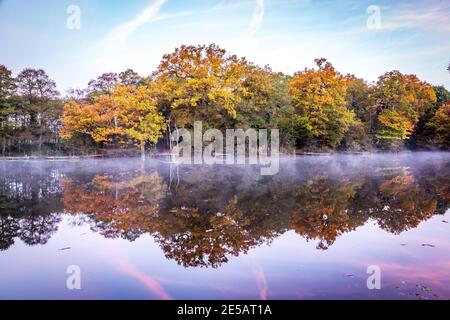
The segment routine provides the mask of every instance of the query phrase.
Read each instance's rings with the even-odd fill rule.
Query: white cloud
[[[126,41],[130,35],[132,35],[136,29],[143,25],[147,24],[153,20],[159,12],[161,8],[168,0],[153,0],[142,12],[133,19],[118,26],[114,28],[112,32],[108,35],[104,42],[109,43],[114,42],[114,43]]]
[[[395,32],[368,32],[365,27],[364,19],[366,15],[363,9],[361,15],[347,23],[345,30],[337,29],[316,31],[316,27],[306,28],[280,33],[268,27],[267,32],[261,32],[262,23],[272,26],[275,19],[267,20],[268,1],[260,0],[227,3],[223,2],[211,8],[202,8],[195,11],[179,11],[164,13],[159,12],[165,1],[155,1],[133,20],[119,25],[104,39],[110,39],[90,52],[90,72],[94,74],[109,71],[119,72],[127,68],[132,68],[143,74],[148,74],[156,68],[163,54],[182,44],[216,43],[231,53],[246,57],[251,61],[261,65],[270,64],[274,70],[289,73],[313,66],[314,58],[327,57],[342,73],[350,72],[372,81],[384,72],[394,69],[409,73],[416,73],[422,78],[431,82],[448,84],[448,73],[441,75],[432,69],[428,72],[424,66],[430,66],[432,59],[440,59],[448,48],[432,41],[428,34],[431,29],[440,30],[448,21],[443,18],[448,10],[443,12],[431,7],[422,10],[417,6],[394,6],[382,14],[382,23],[385,28],[394,28],[394,23],[398,23],[397,27],[426,31],[427,38],[423,38],[422,33],[416,32],[398,37]],[[137,32],[139,27],[149,22],[153,23],[147,32]],[[238,18],[231,18],[238,9],[246,13]],[[174,19],[173,23],[167,24],[156,23],[168,19]],[[433,25],[432,21],[439,24],[439,28]],[[125,46],[116,41],[125,41]]]
[[[248,33],[251,36],[255,35],[260,28],[262,24],[265,12],[265,5],[264,0],[257,0],[257,4],[253,14]]]
[[[232,39],[230,43],[228,44],[227,49],[234,53],[243,52],[251,52],[255,50],[258,46],[258,39],[259,38],[255,37],[262,25],[265,13],[265,0],[256,0],[256,6],[254,10],[248,27],[239,37]]]
[[[134,63],[137,58],[136,54],[128,50],[129,43],[126,43],[136,31],[141,27],[149,23],[166,19],[173,17],[173,15],[159,15],[160,10],[167,0],[152,0],[141,12],[132,19],[113,28],[112,31],[99,41],[97,45],[92,48],[89,53],[90,69],[97,74],[113,71],[118,72],[130,67]],[[182,12],[179,15],[187,14],[188,13]]]
[[[382,20],[382,29],[387,30],[412,29],[420,29],[441,31],[448,32],[450,29],[450,23],[449,14],[450,6],[448,2],[440,2],[439,4],[432,6],[427,6],[423,7],[417,6],[412,6],[408,8],[399,7],[387,13],[386,18]]]

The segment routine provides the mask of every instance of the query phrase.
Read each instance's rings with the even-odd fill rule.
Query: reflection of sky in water
[[[416,299],[416,293],[422,298],[450,298],[450,223],[450,214],[429,216],[426,210],[448,208],[449,157],[445,154],[430,156],[421,153],[417,156],[382,156],[363,160],[359,158],[286,160],[278,177],[266,178],[225,169],[216,176],[200,171],[194,174],[180,167],[180,178],[171,179],[167,165],[157,168],[158,176],[145,180],[136,165],[110,162],[88,166],[78,163],[32,164],[16,165],[1,163],[0,168],[3,177],[1,198],[2,228],[12,199],[4,200],[12,185],[24,194],[37,190],[38,201],[23,201],[12,216],[22,221],[21,229],[30,224],[29,218],[52,201],[54,213],[61,219],[45,244],[28,246],[17,236],[11,246],[0,253],[0,298],[136,298],[140,299],[217,298],[229,299],[324,298],[383,298]],[[168,256],[161,246],[170,245],[176,248],[176,239],[187,230],[196,233],[194,239],[209,239],[211,217],[198,216],[198,212],[221,208],[221,215],[228,216],[239,226],[236,232],[222,235],[248,241],[274,233],[271,244],[257,241],[246,250],[238,251],[237,256],[226,254],[227,259],[213,267],[179,266],[180,256]],[[138,228],[142,223],[151,223],[150,234],[144,230],[134,241],[119,238],[110,240],[114,228],[124,228],[124,221],[118,218],[122,213],[122,203],[133,209],[126,217],[126,227]],[[82,269],[82,291],[66,290],[66,267],[75,264]],[[379,265],[382,272],[382,291],[368,290],[366,286],[366,270],[369,265]],[[93,202],[81,204],[85,196],[84,192],[101,200],[103,196],[111,194],[115,214],[103,213]],[[67,185],[60,187],[62,178],[70,177],[75,183],[77,193],[67,195]],[[284,210],[273,216],[260,212],[271,203]],[[151,220],[139,220],[142,208],[156,210],[160,215],[153,214]],[[329,236],[331,240],[324,250],[316,248],[322,239]],[[36,223],[33,228],[20,231],[29,236],[43,225]],[[87,214],[73,215],[75,207],[93,211]],[[316,218],[317,212],[327,214],[326,222]],[[245,213],[258,218],[248,224]],[[354,210],[337,221],[332,217]],[[209,179],[208,185],[200,187],[198,182]],[[228,226],[221,220],[218,226],[227,230]],[[133,197],[134,188],[140,189],[137,198]],[[392,216],[384,217],[387,205]],[[154,173],[153,165],[144,172]],[[22,214],[35,206],[33,213]],[[433,291],[420,290],[423,285]],[[180,215],[178,219],[169,219],[173,215]],[[365,214],[369,216],[355,224]],[[256,192],[255,185],[264,192]],[[176,224],[184,219],[186,224]],[[276,209],[269,207],[269,214]],[[230,237],[227,244],[234,244]]]

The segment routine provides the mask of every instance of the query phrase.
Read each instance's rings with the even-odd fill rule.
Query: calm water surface
[[[261,177],[259,168],[250,166],[179,166],[167,163],[161,158],[148,160],[145,166],[134,159],[65,161],[0,162],[0,299],[216,299],[450,299],[450,153],[405,153],[354,156],[282,157],[279,174],[271,177]],[[81,290],[66,289],[67,269],[71,264],[81,268]],[[382,290],[367,290],[367,266],[380,266]]]

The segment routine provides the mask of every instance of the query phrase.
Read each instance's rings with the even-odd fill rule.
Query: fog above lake
[[[241,165],[178,165],[169,163],[166,157],[151,158],[144,164],[138,159],[116,159],[57,161],[14,161],[1,163],[1,216],[21,220],[37,216],[69,214],[76,223],[87,223],[96,231],[113,238],[118,237],[133,240],[146,233],[166,238],[164,242],[194,229],[199,232],[216,229],[223,236],[223,223],[233,220],[233,231],[250,238],[246,244],[247,248],[290,230],[296,230],[301,236],[319,241],[318,248],[327,249],[339,235],[354,229],[372,219],[376,220],[380,227],[393,233],[398,233],[415,227],[435,214],[444,214],[449,205],[450,165],[450,153],[421,153],[314,156],[281,156],[280,161],[280,173],[273,176],[260,176],[259,166]],[[192,264],[217,265],[216,261],[196,261]],[[179,229],[169,229],[172,221]],[[169,228],[163,232],[154,225]],[[219,260],[226,259],[227,248]],[[187,266],[191,261],[179,261]]]

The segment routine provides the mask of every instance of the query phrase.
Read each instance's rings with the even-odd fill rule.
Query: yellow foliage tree
[[[415,125],[409,117],[405,113],[395,110],[385,109],[379,116],[378,120],[380,124],[380,128],[378,131],[377,137],[384,139],[403,140],[407,139],[414,130]]]
[[[378,124],[375,134],[378,139],[382,142],[387,143],[406,140],[415,129],[421,116],[436,103],[436,95],[432,86],[418,79],[417,75],[405,75],[396,70],[385,74],[380,77],[375,87],[373,95],[378,116]]]
[[[299,139],[303,140],[303,144],[308,145],[320,145],[332,148],[338,146],[351,124],[356,121],[354,112],[347,109],[346,95],[347,85],[347,79],[336,71],[332,65],[324,59],[316,59],[317,69],[305,69],[304,71],[296,73],[289,83],[290,92],[295,110],[294,120]]]
[[[107,94],[96,97],[93,104],[79,104],[74,101],[70,101],[65,105],[62,120],[61,136],[66,139],[70,139],[79,134],[89,135],[95,142],[110,142],[114,141],[125,142],[131,142],[137,145],[141,151],[141,157],[145,159],[145,146],[147,142],[156,143],[165,131],[165,120],[163,115],[158,111],[156,98],[152,94],[148,87],[139,87],[117,86],[111,94]]]
[[[225,125],[227,119],[235,119],[237,113],[236,109],[241,100],[241,96],[246,88],[242,85],[245,78],[245,73],[249,65],[247,61],[228,54],[217,46],[213,44],[209,46],[183,46],[176,49],[173,53],[165,55],[156,73],[156,87],[161,99],[161,105],[163,112],[171,117],[170,122],[181,127],[192,125],[195,120],[201,120],[210,123]]]

